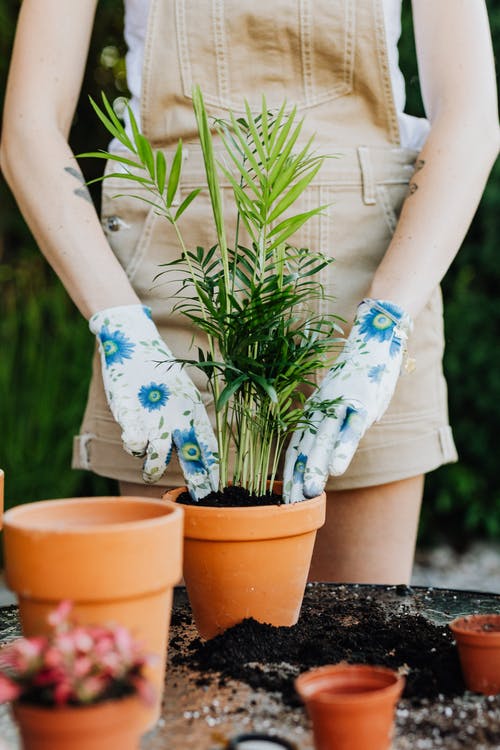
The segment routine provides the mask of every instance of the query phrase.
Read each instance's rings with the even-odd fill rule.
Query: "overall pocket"
[[[355,1],[351,0],[336,2],[329,0],[278,0],[252,3],[238,0],[174,0],[176,29],[183,93],[190,99],[194,83],[201,86],[207,104],[224,109],[241,110],[242,98],[250,92],[257,92],[249,99],[251,106],[260,106],[261,91],[265,93],[270,108],[279,105],[286,99],[303,109],[349,94],[352,89],[354,53]]]

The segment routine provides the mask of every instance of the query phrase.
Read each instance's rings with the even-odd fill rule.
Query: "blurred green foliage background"
[[[71,440],[79,427],[89,378],[93,337],[57,279],[40,254],[6,186],[0,176],[0,465],[6,472],[6,506],[37,499],[84,495],[116,493],[115,482],[70,469]],[[497,163],[468,236],[444,283],[447,348],[445,366],[449,383],[451,420],[461,458],[460,463],[443,467],[428,477],[419,540],[425,545],[444,539],[461,548],[476,537],[500,538],[500,485],[497,429],[500,422],[500,307],[497,300],[500,283],[500,264],[498,260],[498,238],[500,234],[500,163]],[[70,140],[75,152],[106,146],[107,136],[88,104],[88,94],[97,97],[103,88],[111,99],[127,94],[122,33],[122,3],[118,0],[100,0],[84,81]],[[403,32],[400,48],[401,64],[407,81],[408,111],[416,115],[422,112],[408,0],[404,0]],[[10,52],[20,0],[0,0],[0,106],[3,101]],[[488,4],[495,48],[500,45],[500,0],[491,0]],[[89,180],[100,166],[91,159],[83,165]],[[98,203],[98,188],[92,195]]]

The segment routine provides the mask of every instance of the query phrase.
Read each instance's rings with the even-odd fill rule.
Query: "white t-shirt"
[[[428,120],[409,115],[404,112],[406,97],[404,79],[398,63],[398,42],[401,32],[401,10],[402,0],[383,0],[389,63],[395,105],[398,116],[401,146],[420,150],[428,134],[430,126]],[[124,34],[128,47],[128,51],[126,56],[128,85],[132,96],[130,103],[135,115],[139,117],[139,105],[141,88],[142,66],[148,13],[151,0],[125,0],[125,25]]]

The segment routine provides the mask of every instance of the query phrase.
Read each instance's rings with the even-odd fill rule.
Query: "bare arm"
[[[482,0],[412,0],[420,77],[425,107],[431,123],[431,131],[417,162],[417,167],[392,242],[374,277],[368,296],[393,300],[414,316],[422,309],[436,285],[440,282],[461,244],[475,212],[500,144],[500,138],[493,56],[486,7]]]
[[[123,270],[110,249],[84,184],[84,179],[67,142],[68,135],[82,80],[97,0],[72,0],[65,12],[61,12],[61,0],[24,0],[21,7],[7,89],[0,156],[2,170],[39,245],[83,315],[89,317],[98,310],[115,305],[135,304],[139,301]]]

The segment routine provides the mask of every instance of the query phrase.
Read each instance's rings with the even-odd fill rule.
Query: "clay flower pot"
[[[469,690],[487,695],[492,695],[500,693],[500,614],[478,614],[458,618],[452,621],[449,625],[457,644],[462,671],[465,683]]]
[[[316,750],[390,750],[393,732],[395,707],[401,695],[404,685],[404,677],[387,668],[365,665],[350,665],[342,663],[335,665],[330,665],[311,670],[300,675],[295,682],[296,689],[305,704],[313,725],[314,742]]]
[[[311,560],[317,529],[323,525],[325,518],[326,497],[324,493],[316,498],[292,504],[227,508],[184,505],[184,578],[196,626],[201,636],[208,639],[248,617],[277,626],[290,626],[296,623],[299,615]],[[186,488],[180,488],[166,493],[165,498],[175,500]]]
[[[183,507],[167,502],[136,497],[101,497],[43,501],[16,507],[4,515],[4,543],[7,584],[17,594],[23,634],[29,636],[50,632],[47,616],[62,599],[72,600],[74,620],[82,624],[101,624],[114,623],[125,625],[147,652],[157,658],[156,664],[145,671],[154,686],[159,697],[154,708],[144,707],[146,725],[151,725],[159,716],[164,676],[173,587],[181,579]]]
[[[13,704],[13,713],[20,730],[23,750],[139,750],[140,737],[143,731],[143,706],[137,695],[119,700],[109,701],[89,706],[69,707],[42,707],[20,703]]]

